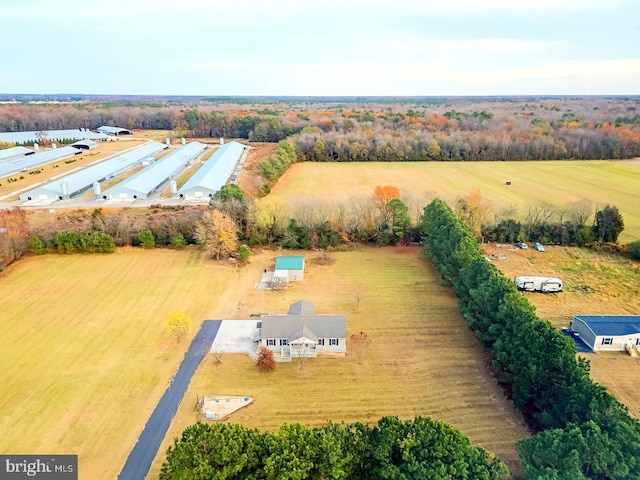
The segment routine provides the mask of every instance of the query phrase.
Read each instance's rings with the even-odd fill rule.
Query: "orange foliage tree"
[[[258,353],[256,361],[256,365],[261,371],[266,372],[274,370],[276,366],[274,356],[272,351],[266,347],[261,347]]]
[[[21,257],[28,247],[29,227],[26,212],[18,207],[10,209],[0,209],[0,269],[5,266]]]

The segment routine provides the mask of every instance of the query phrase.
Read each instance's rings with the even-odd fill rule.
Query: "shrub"
[[[640,239],[639,241],[635,241],[627,245],[627,252],[630,257],[635,260],[640,260]]]
[[[261,347],[256,360],[256,365],[261,371],[266,372],[271,371],[275,369],[275,362],[274,355],[272,351],[266,347]]]
[[[244,262],[248,260],[250,255],[250,249],[247,245],[243,244],[239,248],[238,252],[240,259]]]

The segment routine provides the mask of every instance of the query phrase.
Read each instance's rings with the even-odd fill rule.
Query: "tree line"
[[[492,263],[487,262],[474,235],[443,201],[435,199],[425,209],[420,228],[426,255],[439,270],[444,284],[453,286],[461,311],[469,326],[491,355],[493,370],[498,380],[535,433],[532,438],[518,442],[517,448],[528,478],[615,479],[640,479],[640,422],[629,415],[626,408],[589,376],[589,362],[580,356],[576,361],[576,350],[572,339],[564,336],[548,322],[536,317],[534,308],[507,278]]]
[[[298,150],[299,161],[455,161],[634,158],[640,155],[640,125],[634,102],[623,99],[542,99],[530,102],[497,101],[481,103],[462,99],[428,105],[408,99],[394,103],[298,102],[276,102],[272,104],[169,104],[165,103],[129,104],[125,103],[11,104],[0,104],[0,131],[33,131],[74,128],[96,128],[101,125],[115,125],[131,129],[156,129],[170,131],[178,136],[202,138],[209,137],[243,138],[252,141],[276,142],[289,138]]]
[[[444,423],[425,417],[417,417],[413,420],[402,421],[395,417],[382,417],[374,428],[361,423],[347,424],[330,423],[320,428],[309,428],[297,423],[284,423],[275,434],[230,423],[205,424],[200,422],[186,428],[167,451],[166,459],[161,468],[160,480],[261,479],[288,479],[293,480],[322,479],[387,479],[416,478],[423,479],[496,480],[508,477],[507,467],[491,453],[474,446],[456,429]]]

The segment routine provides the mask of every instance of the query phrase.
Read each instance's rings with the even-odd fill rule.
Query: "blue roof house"
[[[573,315],[572,329],[579,333],[580,337],[594,352],[601,351],[628,351],[631,353],[640,349],[640,315]]]

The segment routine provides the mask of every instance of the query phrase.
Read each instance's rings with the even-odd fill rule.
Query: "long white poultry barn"
[[[181,198],[196,198],[211,197],[223,186],[227,183],[246,146],[240,143],[233,141],[220,146],[213,156],[177,191],[177,195]]]
[[[22,146],[18,146],[0,150],[0,162],[6,161],[11,159],[24,157],[26,155],[34,154],[34,150]]]
[[[9,143],[39,143],[45,140],[54,141],[74,141],[88,139],[99,141],[108,139],[107,134],[98,132],[98,133],[93,132],[88,129],[83,128],[79,129],[56,130],[40,131],[14,132],[4,132],[0,133],[0,142]]]
[[[81,150],[69,146],[67,147],[56,148],[41,152],[32,154],[0,162],[0,178],[15,174],[21,172],[25,172],[34,168],[61,160],[82,153]]]
[[[168,146],[158,142],[150,142],[109,159],[64,177],[46,183],[35,189],[20,195],[20,200],[24,201],[35,200],[46,200],[67,199],[85,191],[106,179],[113,177],[147,160],[151,159]]]
[[[104,192],[102,196],[103,199],[145,199],[163,184],[179,172],[186,166],[188,162],[200,155],[208,146],[199,142],[192,142],[178,148],[173,152],[127,179],[126,179]]]

